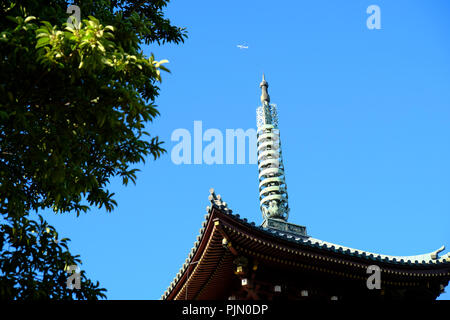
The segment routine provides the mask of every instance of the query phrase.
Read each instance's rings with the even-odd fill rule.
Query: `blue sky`
[[[145,53],[154,53],[157,59],[168,59],[171,74],[163,74],[160,96],[157,101],[161,116],[147,128],[165,141],[166,154],[155,162],[150,159],[141,167],[136,186],[123,187],[118,179],[110,183],[119,205],[112,214],[95,208],[83,216],[44,214],[62,235],[71,238],[71,252],[80,254],[87,274],[107,288],[109,299],[159,299],[183,263],[198,234],[208,203],[208,191],[212,186],[237,214],[257,223],[262,222],[258,198],[258,170],[256,165],[175,165],[169,156],[175,143],[169,140],[174,129],[185,128],[193,134],[193,121],[202,121],[203,129],[216,128],[220,130],[256,128],[256,109],[259,104],[261,75],[265,71],[272,103],[278,104],[283,153],[291,213],[288,221],[306,226],[310,236],[356,248],[391,255],[412,255],[430,252],[445,244],[450,249],[450,49],[450,4],[446,1],[342,1],[326,0],[316,1],[189,1],[173,0],[166,13],[174,24],[188,28],[189,36],[184,45],[146,46]],[[368,30],[366,8],[374,3],[381,8],[381,30]],[[246,44],[248,49],[238,49],[237,44]],[[449,300],[450,292],[440,296]]]

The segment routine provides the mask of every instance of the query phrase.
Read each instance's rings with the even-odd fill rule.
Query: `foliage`
[[[68,265],[81,263],[78,256],[71,256],[67,246],[67,239],[58,240],[57,232],[39,216],[39,222],[28,218],[31,212],[49,208],[59,213],[74,211],[78,215],[94,206],[111,211],[117,204],[107,186],[112,177],[119,176],[124,184],[135,182],[137,169],[132,167],[150,155],[155,159],[165,152],[157,135],[149,135],[144,126],[160,115],[154,102],[159,92],[158,84],[161,80],[161,70],[168,71],[163,65],[167,60],[156,61],[153,55],[147,56],[142,51],[142,44],[182,43],[186,37],[185,30],[172,25],[163,12],[169,0],[137,1],[101,0],[67,1],[63,0],[3,0],[0,6],[0,223],[0,299],[95,299],[105,297],[102,289],[81,273],[81,290],[67,291],[65,269]],[[79,6],[82,19],[73,25],[68,22],[67,7],[73,4]]]
[[[82,21],[73,27],[67,24],[69,3],[61,0],[48,1],[10,1],[0,4],[0,213],[15,216],[21,216],[33,210],[52,208],[58,212],[74,211],[78,214],[93,205],[111,211],[116,204],[112,194],[107,188],[111,177],[120,176],[125,185],[130,179],[135,183],[137,169],[130,167],[144,160],[147,155],[157,158],[165,151],[156,135],[151,136],[143,127],[159,114],[154,102],[159,90],[157,82],[161,81],[160,70],[168,71],[163,65],[167,60],[156,61],[153,56],[147,57],[141,49],[142,42],[181,42],[185,37],[184,30],[170,25],[170,21],[164,18],[162,11],[168,1],[82,1],[78,4],[81,10]]]
[[[81,262],[79,256],[72,256],[68,250],[68,238],[59,239],[56,230],[45,222],[40,215],[38,221],[30,220],[25,217],[14,219],[9,218],[4,224],[0,225],[0,300],[18,299],[22,300],[49,299],[67,300],[78,299],[95,299],[106,297],[104,293],[105,289],[99,287],[99,283],[94,283],[87,278],[84,270],[80,270],[80,289],[67,289],[67,280],[70,275],[67,271],[68,266],[75,265],[80,266]]]

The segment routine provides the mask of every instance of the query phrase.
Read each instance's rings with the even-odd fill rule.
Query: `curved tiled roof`
[[[196,253],[203,237],[207,226],[210,219],[213,207],[219,210],[236,221],[250,228],[264,233],[271,237],[295,243],[299,245],[342,254],[353,257],[398,265],[425,266],[441,265],[450,266],[450,252],[439,257],[439,253],[445,249],[444,246],[430,253],[411,256],[398,256],[379,254],[347,247],[307,236],[298,236],[294,234],[256,225],[254,222],[250,222],[245,218],[241,219],[239,214],[233,214],[225,202],[223,202],[219,194],[216,196],[213,189],[211,189],[209,199],[212,205],[207,207],[207,213],[194,245],[180,270],[160,299],[166,299],[182,277],[189,265],[193,263],[192,260]]]
[[[196,240],[186,259],[184,264],[182,266],[169,286],[161,297],[163,300],[167,297],[178,282],[181,278],[190,264],[192,263],[192,259],[194,256],[198,248],[205,231],[211,212],[208,206],[207,212],[208,211],[206,215],[205,216],[205,221],[203,222],[198,235]]]

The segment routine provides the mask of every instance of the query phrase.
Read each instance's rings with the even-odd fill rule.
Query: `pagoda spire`
[[[266,101],[269,105],[270,101],[270,97],[268,93],[268,88],[269,86],[265,79],[265,76],[263,72],[263,76],[262,81],[260,84],[260,88],[262,89],[261,100],[262,105],[266,104],[265,103]]]
[[[259,177],[260,207],[264,220],[273,219],[287,221],[289,213],[287,190],[285,180],[284,168],[282,159],[280,139],[278,125],[277,106],[270,103],[270,97],[267,90],[269,86],[263,73],[263,78],[260,87],[262,89],[261,100],[262,105],[257,108],[257,139],[258,159]]]

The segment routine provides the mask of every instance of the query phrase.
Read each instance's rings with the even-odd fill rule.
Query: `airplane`
[[[237,45],[238,48],[243,49],[248,49],[248,46],[241,45]]]

